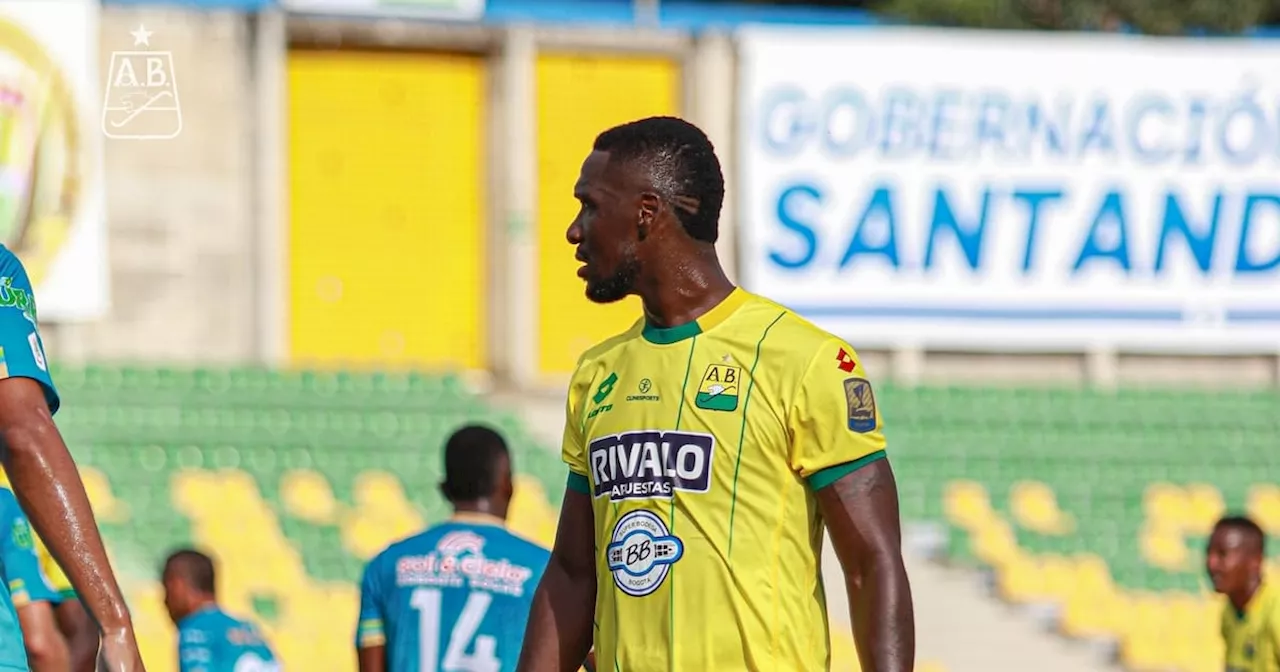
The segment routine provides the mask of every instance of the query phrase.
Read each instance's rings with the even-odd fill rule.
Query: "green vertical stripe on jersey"
[[[749,372],[749,380],[743,401],[741,426],[736,458],[731,497],[731,508],[729,524],[729,533],[727,554],[732,557],[734,521],[736,510],[736,489],[738,481],[745,430],[747,422],[747,414],[751,393],[754,388],[754,372],[759,361],[762,345],[771,329],[787,313],[783,311],[766,327],[757,343],[755,357]]]
[[[669,643],[668,647],[669,657],[669,668],[671,672],[675,672],[674,658],[675,638],[675,608],[674,603],[676,571],[674,565],[668,577],[670,583],[669,592]],[[679,431],[685,404],[687,386],[692,367],[692,363],[696,346],[697,336],[695,332],[690,344],[690,349],[680,396],[680,402],[674,429]],[[669,519],[670,533],[675,536],[676,502],[676,494],[673,490],[670,508]]]

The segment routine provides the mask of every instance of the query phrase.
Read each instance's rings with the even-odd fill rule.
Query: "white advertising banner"
[[[84,320],[100,317],[108,308],[107,264],[102,169],[102,140],[97,115],[100,106],[97,57],[100,4],[95,0],[5,0],[0,3],[0,242],[19,256],[28,271],[36,296],[41,321]],[[10,292],[0,286],[0,306],[10,299]]]
[[[990,349],[1077,349],[1094,347],[1211,352],[1280,350],[1280,41],[1156,39],[1120,36],[998,33],[916,29],[761,29],[740,33],[740,275],[744,284],[865,347],[905,345]]]
[[[477,21],[484,17],[485,0],[279,0],[286,10],[307,13],[342,15],[374,16],[446,20]]]

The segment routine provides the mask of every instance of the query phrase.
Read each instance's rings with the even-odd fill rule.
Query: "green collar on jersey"
[[[719,304],[694,321],[672,327],[659,327],[646,321],[642,331],[643,338],[651,343],[659,345],[669,345],[698,335],[721,323],[746,302],[750,295],[740,288],[736,288]]]

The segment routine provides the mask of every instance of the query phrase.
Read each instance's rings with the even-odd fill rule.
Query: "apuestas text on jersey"
[[[631,499],[670,498],[675,490],[704,493],[708,491],[715,439],[709,434],[674,431],[638,430],[595,439],[590,443],[588,452],[595,497],[609,496],[612,501]]]

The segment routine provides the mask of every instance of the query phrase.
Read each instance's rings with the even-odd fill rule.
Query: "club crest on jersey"
[[[668,499],[677,491],[704,493],[709,490],[711,469],[715,440],[711,435],[676,431],[640,430],[599,438],[590,443],[588,452],[595,498],[606,496],[612,501],[631,499]]]
[[[700,383],[695,400],[695,406],[700,409],[727,412],[736,410],[738,404],[739,388],[742,376],[742,371],[740,367],[723,364],[710,364],[707,369]]]
[[[862,378],[850,378],[844,380],[843,384],[848,410],[848,426],[851,431],[862,433],[873,431],[876,427],[876,409],[874,395],[869,381]]]
[[[682,540],[672,534],[662,519],[650,511],[640,510],[630,512],[620,518],[615,525],[611,540],[606,550],[608,565],[618,589],[632,597],[642,597],[652,594],[662,585],[672,565],[682,558],[683,550]]]

